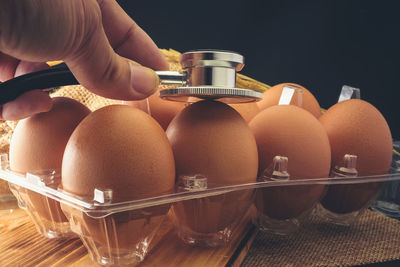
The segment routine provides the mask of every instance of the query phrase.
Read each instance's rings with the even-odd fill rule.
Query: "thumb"
[[[82,43],[75,52],[65,58],[65,61],[79,82],[86,88],[94,93],[108,98],[124,100],[137,100],[145,98],[155,92],[159,84],[159,79],[156,73],[149,68],[142,66],[134,61],[120,56],[114,52],[102,27],[96,27],[91,36],[87,36],[88,40]]]

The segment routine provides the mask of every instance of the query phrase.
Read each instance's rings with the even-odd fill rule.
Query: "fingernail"
[[[132,85],[132,86],[134,90],[138,92],[147,96],[150,95],[156,91],[158,87],[159,83],[159,78],[157,74],[152,70],[150,68],[144,67],[140,65],[136,65],[130,62],[129,63],[131,69]]]

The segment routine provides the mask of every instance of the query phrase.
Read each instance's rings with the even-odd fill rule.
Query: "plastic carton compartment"
[[[49,174],[31,174],[23,175],[12,172],[3,166],[0,170],[0,178],[7,181],[18,199],[20,207],[26,209],[42,234],[48,237],[60,237],[64,233],[74,232],[80,237],[94,261],[104,265],[114,265],[137,264],[144,260],[154,236],[167,215],[172,219],[178,234],[183,241],[191,245],[199,246],[221,246],[229,243],[232,229],[248,211],[252,203],[257,203],[257,194],[262,195],[266,192],[274,192],[278,196],[295,196],[300,189],[302,194],[318,189],[323,191],[322,195],[311,202],[312,206],[302,209],[302,213],[288,213],[285,208],[302,204],[297,202],[287,202],[283,200],[274,202],[262,197],[267,208],[259,206],[253,220],[260,230],[272,232],[276,234],[289,234],[299,228],[311,212],[319,212],[322,205],[318,202],[325,197],[328,189],[338,187],[349,187],[352,191],[379,187],[385,188],[387,184],[400,183],[400,172],[392,167],[392,174],[363,177],[344,177],[324,178],[308,180],[268,179],[255,183],[213,188],[209,186],[205,189],[195,187],[190,190],[177,189],[177,193],[151,198],[119,203],[110,203],[107,191],[96,190],[94,199],[83,199],[67,193],[58,187],[56,178],[51,185],[45,182]],[[41,198],[46,208],[51,209],[52,202],[60,204],[62,210],[68,221],[61,227],[56,216],[44,218],[32,203],[32,192]],[[329,220],[329,216],[321,216],[334,223],[349,225],[347,219],[349,213],[357,212],[357,216],[351,215],[352,221],[356,220],[360,213],[368,207],[375,197],[375,193],[362,205],[358,206],[356,210],[343,213],[343,206],[339,206],[337,214],[341,219]],[[54,235],[46,234],[50,229]],[[3,155],[2,162],[7,159]]]
[[[26,211],[34,223],[39,233],[48,238],[63,238],[76,237],[72,232],[67,218],[61,210],[59,202],[43,195],[39,192],[35,192],[17,184],[10,183],[10,188],[15,197],[17,198],[18,206]],[[44,172],[35,174],[27,174],[25,179],[26,179],[28,183],[35,184],[40,187],[57,188],[60,182],[60,175],[54,171],[50,171],[48,172]]]
[[[124,211],[119,212],[105,216],[101,213],[97,214],[90,214],[62,203],[63,210],[69,219],[72,230],[79,235],[86,248],[87,248],[92,260],[104,265],[114,265],[112,264],[122,265],[137,264],[143,260],[148,250],[150,243],[164,219],[170,207],[169,204],[154,206],[146,208]]]
[[[400,180],[394,180],[385,183],[377,197],[376,201],[372,202],[371,208],[376,211],[380,212],[390,217],[398,219],[400,218]],[[391,168],[391,173],[395,175],[400,175],[400,153],[397,151],[400,151],[400,142],[398,141],[394,143],[394,150],[392,163]]]
[[[172,206],[170,217],[176,228],[178,235],[183,242],[190,245],[209,247],[215,247],[227,244],[230,240],[233,230],[248,210],[253,200],[255,190],[250,189],[232,192],[212,196],[175,202]]]

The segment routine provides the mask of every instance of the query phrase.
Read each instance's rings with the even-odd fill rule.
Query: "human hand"
[[[97,94],[108,98],[128,100],[137,100],[145,98],[155,92],[158,84],[158,77],[152,69],[161,70],[168,69],[168,64],[157,47],[147,34],[125,13],[115,0],[0,0],[0,81],[4,81],[23,74],[41,69],[48,68],[46,61],[57,60],[64,60],[76,78],[84,87]],[[39,90],[35,90],[26,93],[14,100],[4,104],[0,110],[0,119],[15,120],[29,116],[33,114],[50,110],[52,103],[47,93]]]

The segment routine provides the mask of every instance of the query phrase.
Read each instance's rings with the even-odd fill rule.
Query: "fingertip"
[[[22,95],[16,99],[12,101],[6,103],[2,105],[1,110],[1,115],[0,117],[4,120],[19,120],[30,116],[38,113],[45,112],[49,111],[52,107],[52,100],[48,94],[39,90],[33,90],[35,91],[30,91]]]
[[[102,21],[104,29],[110,43],[116,52],[121,56],[138,62],[142,65],[155,70],[169,70],[169,65],[163,54],[159,49],[156,44],[142,28],[128,16],[118,3],[117,1],[103,1],[100,5],[102,12]]]
[[[147,97],[153,94],[157,89],[160,82],[158,75],[152,69],[135,64],[128,60],[131,73],[131,80],[132,88],[136,93],[132,94],[139,96],[134,98],[138,99],[142,99]]]
[[[152,59],[151,65],[144,65],[158,71],[168,71],[170,70],[170,66],[168,61],[164,55],[161,51],[161,50],[157,48],[156,52],[155,52],[151,55],[151,59]]]

